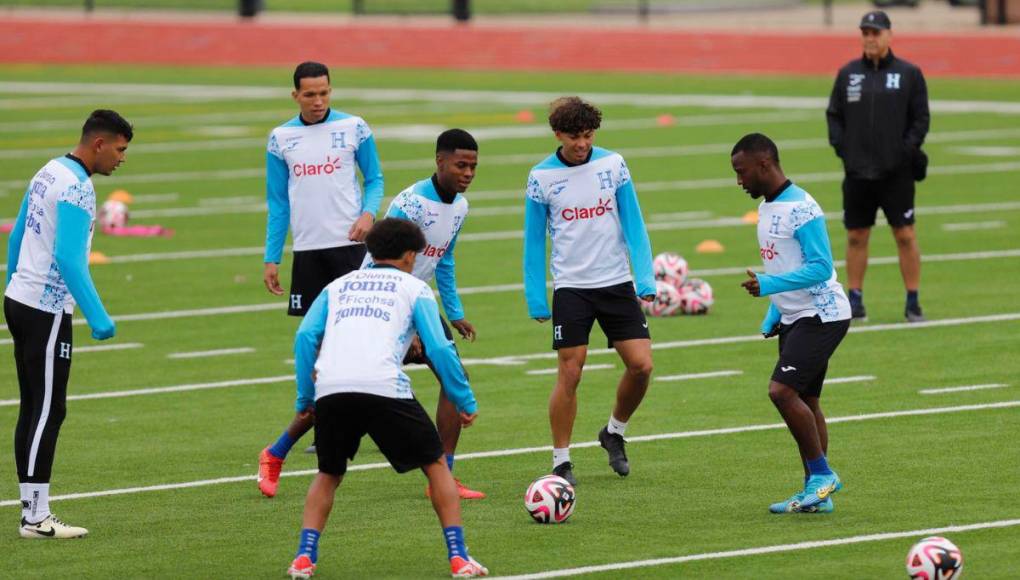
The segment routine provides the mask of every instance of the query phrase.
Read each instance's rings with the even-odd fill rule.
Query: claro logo
[[[613,211],[612,202],[612,198],[608,198],[604,199],[600,197],[596,205],[591,207],[569,208],[562,210],[561,217],[566,221],[583,220],[599,218],[605,215],[609,212]]]
[[[292,168],[292,172],[295,177],[325,175],[331,175],[339,171],[341,167],[341,162],[339,157],[334,158],[327,156],[325,163],[317,164],[309,164],[301,163],[295,164]]]

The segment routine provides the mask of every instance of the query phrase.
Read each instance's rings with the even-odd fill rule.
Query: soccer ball
[[[706,314],[714,302],[713,292],[711,286],[704,280],[697,278],[691,278],[679,289],[680,297],[680,307],[683,313],[688,314]]]
[[[679,289],[687,279],[689,271],[687,261],[682,257],[674,253],[668,252],[664,252],[657,255],[653,261],[653,270],[655,279],[667,282]]]
[[[553,475],[546,475],[535,480],[527,489],[524,500],[525,508],[534,520],[539,523],[563,523],[570,517],[574,510],[576,499],[574,488],[563,478]]]
[[[99,214],[99,221],[102,229],[125,227],[128,217],[128,208],[126,204],[121,201],[113,200],[108,200],[102,204]]]
[[[910,578],[920,580],[946,580],[959,578],[962,573],[963,565],[963,557],[960,549],[947,539],[942,537],[932,536],[917,542],[909,551],[906,561],[906,568]]]
[[[652,302],[640,301],[641,310],[647,315],[657,317],[666,317],[681,313],[681,303],[682,297],[678,288],[666,281],[658,280],[656,283],[656,293],[655,298]]]

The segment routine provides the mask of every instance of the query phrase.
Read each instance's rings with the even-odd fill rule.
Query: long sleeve
[[[374,137],[370,135],[359,145],[355,155],[356,160],[364,180],[364,188],[362,207],[362,212],[367,212],[374,216],[378,213],[384,193],[384,179]]]
[[[819,216],[807,222],[794,232],[794,236],[800,243],[804,261],[800,268],[786,273],[773,275],[757,274],[762,296],[806,288],[826,281],[832,276],[833,270],[831,249],[825,224],[825,216]]]
[[[760,330],[763,335],[767,335],[770,334],[775,325],[780,323],[781,319],[781,313],[775,305],[770,301],[769,305],[764,318],[761,324]]]
[[[268,213],[264,263],[280,263],[290,221],[290,211],[288,191],[288,180],[289,172],[285,161],[268,151],[266,157],[266,189]]]
[[[841,90],[842,82],[841,84],[842,72],[836,78],[830,95],[829,104],[826,111],[826,116],[828,128],[828,136],[830,144],[835,150],[837,155],[842,157],[841,148],[844,132],[844,102]]]
[[[530,198],[526,198],[524,234],[523,265],[524,287],[529,316],[533,318],[551,318],[546,287],[546,231],[548,215],[548,206]]]
[[[616,196],[623,232],[627,245],[634,274],[637,292],[638,296],[656,295],[656,289],[652,261],[650,242],[632,181],[629,180],[617,189]]]
[[[54,244],[54,258],[61,275],[72,296],[81,309],[92,331],[92,336],[97,339],[111,338],[114,333],[114,323],[103,306],[88,269],[88,259],[87,250],[92,222],[91,215],[79,206],[60,200],[57,204],[57,220]]]
[[[328,310],[328,290],[323,290],[314,301],[303,319],[296,334],[294,347],[297,393],[295,407],[299,413],[313,406],[315,399],[315,385],[312,377],[315,363],[324,333]]]
[[[21,246],[24,234],[31,190],[29,188],[25,194],[9,238],[7,253],[7,261],[6,284],[9,285],[14,272],[16,271],[19,259]]]
[[[915,81],[908,106],[908,125],[904,139],[906,144],[911,148],[919,148],[923,143],[930,128],[930,117],[927,86],[922,72],[917,68]]]
[[[446,338],[442,328],[437,304],[433,298],[421,296],[415,301],[413,309],[413,323],[424,348],[438,375],[443,389],[450,401],[454,403],[458,411],[471,414],[477,412],[477,403],[460,361],[451,341]]]
[[[445,253],[436,266],[435,275],[436,284],[447,318],[451,321],[456,321],[464,319],[465,315],[461,301],[458,295],[455,274],[455,266],[454,249],[459,235],[459,231],[450,242]]]

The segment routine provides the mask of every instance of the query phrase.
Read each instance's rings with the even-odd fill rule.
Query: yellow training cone
[[[741,221],[748,224],[757,224],[759,217],[758,211],[754,210],[749,211],[742,216]]]
[[[106,264],[110,263],[110,259],[103,253],[94,251],[90,253],[88,261],[89,265],[96,264]]]
[[[126,204],[131,204],[133,201],[133,196],[127,191],[122,189],[118,189],[110,193],[107,199],[114,201],[119,201]]]
[[[723,245],[716,240],[709,240],[711,239],[700,242],[696,247],[696,253],[722,253],[725,249]]]

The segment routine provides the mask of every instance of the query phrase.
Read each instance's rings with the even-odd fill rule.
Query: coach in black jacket
[[[921,148],[929,128],[929,112],[926,82],[918,67],[895,56],[891,50],[891,22],[883,11],[874,11],[865,15],[860,24],[864,55],[842,67],[837,76],[827,111],[829,140],[846,168],[843,186],[844,224],[848,232],[847,266],[849,295],[853,318],[866,319],[862,290],[868,255],[868,242],[878,208],[882,209],[896,239],[901,272],[907,292],[905,315],[910,322],[924,321],[918,298],[920,274],[920,256],[914,228],[915,182],[924,178],[928,160]]]

